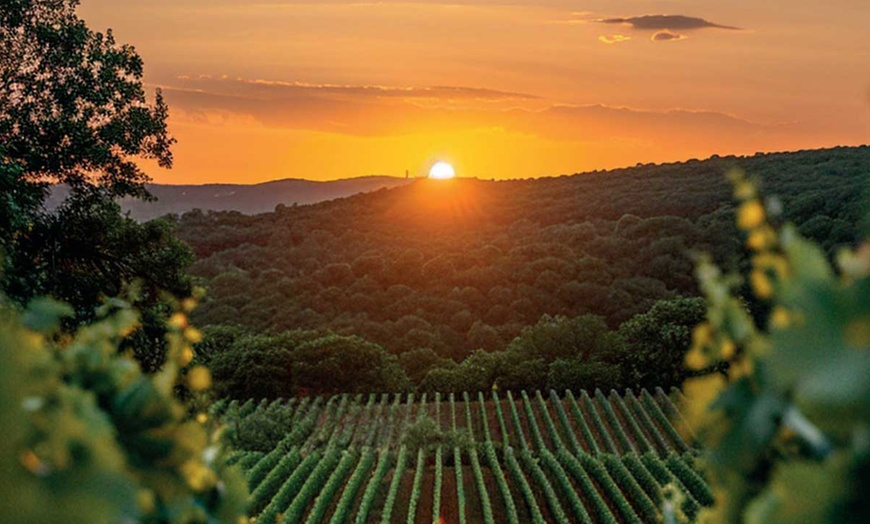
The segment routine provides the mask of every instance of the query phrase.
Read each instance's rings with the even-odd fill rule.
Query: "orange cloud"
[[[689,37],[666,30],[663,31],[659,31],[655,33],[650,37],[653,42],[667,42],[680,41]]]
[[[612,138],[649,141],[660,144],[718,142],[729,139],[730,135],[752,136],[779,134],[782,128],[755,123],[722,113],[683,111],[651,111],[602,105],[564,105],[528,94],[510,93],[481,88],[440,87],[341,86],[201,77],[196,80],[181,81],[182,87],[165,87],[164,92],[176,118],[192,123],[216,126],[256,125],[268,128],[331,133],[364,137],[393,136],[485,129],[499,129],[557,140],[599,140]]]
[[[611,35],[602,35],[598,37],[599,41],[608,45],[625,42],[631,40],[630,36],[618,34],[613,34]]]

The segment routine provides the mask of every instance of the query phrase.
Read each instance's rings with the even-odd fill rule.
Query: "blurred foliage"
[[[739,205],[736,216],[752,258],[746,281],[755,297],[764,303],[766,315],[760,322],[753,318],[739,294],[742,279],[734,274],[724,274],[708,260],[700,264],[697,274],[707,299],[707,320],[693,331],[693,347],[686,357],[686,365],[699,371],[722,370],[686,382],[689,422],[700,428],[706,465],[717,487],[717,506],[705,516],[710,522],[870,522],[870,384],[870,243],[838,252],[836,271],[820,246],[803,238],[792,224],[774,229],[768,216],[776,219],[777,202],[762,203],[754,183],[738,172],[732,176]]]
[[[118,299],[105,302],[98,320],[70,335],[60,331],[61,320],[74,313],[68,305],[46,299],[35,300],[23,313],[0,295],[0,417],[6,430],[0,442],[0,513],[4,522],[20,524],[56,522],[95,523],[139,522],[177,523],[236,522],[244,513],[246,487],[240,473],[224,466],[217,428],[205,425],[206,414],[193,412],[176,398],[173,391],[178,387],[194,395],[208,387],[210,380],[204,367],[187,367],[192,357],[191,342],[199,337],[195,329],[186,325],[186,314],[194,303],[189,300],[172,316],[167,335],[171,355],[161,372],[146,376],[132,356],[119,354],[122,343],[137,326],[140,319],[129,303]]]

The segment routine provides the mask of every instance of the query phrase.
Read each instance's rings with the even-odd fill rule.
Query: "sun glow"
[[[451,179],[455,177],[455,172],[453,167],[447,162],[440,161],[435,163],[430,170],[429,175],[429,179],[438,179],[440,180]]]

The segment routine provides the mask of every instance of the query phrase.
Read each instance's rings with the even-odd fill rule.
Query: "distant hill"
[[[408,179],[385,176],[368,176],[331,181],[315,181],[299,179],[286,179],[250,185],[234,184],[174,185],[150,184],[146,187],[158,200],[154,202],[146,202],[135,199],[123,199],[120,206],[136,220],[145,221],[168,214],[181,214],[196,209],[220,211],[236,211],[249,215],[274,211],[277,205],[310,204],[408,184]],[[66,198],[67,189],[61,185],[53,190],[46,204],[48,209],[54,209]]]

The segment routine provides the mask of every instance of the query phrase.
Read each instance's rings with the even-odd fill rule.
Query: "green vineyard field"
[[[243,469],[252,493],[247,513],[259,524],[288,523],[362,523],[366,522],[447,523],[643,523],[663,521],[663,487],[670,485],[682,493],[680,511],[691,521],[714,497],[703,476],[693,467],[696,450],[673,428],[681,415],[669,396],[660,389],[653,392],[584,392],[580,394],[549,392],[527,392],[470,396],[354,395],[240,403],[217,402],[211,412],[229,427],[238,427],[246,417],[284,412],[292,426],[272,451],[235,450],[228,459]]]

